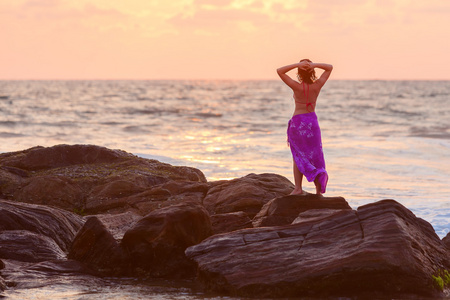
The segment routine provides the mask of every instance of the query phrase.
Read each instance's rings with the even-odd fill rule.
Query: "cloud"
[[[28,0],[30,1],[26,1],[23,5],[24,8],[31,8],[35,7],[50,8],[58,6],[61,4],[61,0]]]
[[[227,30],[229,33],[235,30],[250,33],[254,33],[262,30],[266,31],[269,30],[273,31],[277,28],[280,30],[287,30],[282,26],[293,26],[290,30],[304,29],[308,17],[303,13],[307,2],[298,0],[294,1],[288,0],[227,0],[217,1],[196,0],[191,5],[189,14],[178,14],[168,20],[168,22],[181,31],[191,30],[194,32],[200,32],[209,36],[218,30]]]

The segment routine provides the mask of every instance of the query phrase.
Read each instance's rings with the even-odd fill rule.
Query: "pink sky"
[[[0,5],[0,79],[277,79],[275,68],[306,58],[335,65],[332,79],[439,79],[450,80],[450,1],[444,0],[241,0],[74,0],[1,0]]]

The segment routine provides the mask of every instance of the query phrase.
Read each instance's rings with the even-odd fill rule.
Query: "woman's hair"
[[[317,79],[316,76],[314,69],[314,68],[308,71],[302,70],[299,67],[298,70],[297,77],[300,82],[304,82],[308,84],[312,84]],[[303,59],[299,62],[301,62],[305,61],[312,62],[311,60],[307,59]]]

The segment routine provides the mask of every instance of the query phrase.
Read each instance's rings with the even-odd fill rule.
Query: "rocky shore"
[[[387,199],[352,209],[343,197],[320,197],[312,194],[288,196],[294,187],[289,180],[277,174],[252,174],[232,180],[208,182],[200,169],[176,166],[138,157],[120,150],[114,150],[92,145],[58,145],[48,148],[36,147],[22,151],[0,154],[0,291],[30,287],[38,281],[51,285],[54,274],[84,275],[87,281],[109,276],[195,281],[205,291],[220,294],[255,298],[300,297],[320,298],[335,297],[363,298],[404,297],[423,297],[444,298],[450,296],[450,234],[441,240],[434,231],[431,225],[394,200]]]

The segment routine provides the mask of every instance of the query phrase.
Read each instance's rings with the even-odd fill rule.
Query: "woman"
[[[284,83],[288,85],[293,91],[293,96],[295,103],[295,110],[293,116],[289,122],[287,133],[288,135],[288,140],[294,160],[293,169],[295,184],[295,188],[291,194],[302,194],[307,193],[302,190],[302,180],[304,174],[309,182],[314,181],[316,188],[316,194],[320,195],[326,191],[326,187],[328,180],[328,175],[326,171],[321,139],[320,129],[315,111],[317,99],[321,89],[328,79],[334,66],[328,64],[318,63],[314,63],[307,59],[303,59],[298,63],[285,66],[277,69],[278,74]],[[286,73],[294,68],[298,68],[297,81],[288,76]],[[324,71],[318,80],[316,77],[315,68],[323,69]]]

